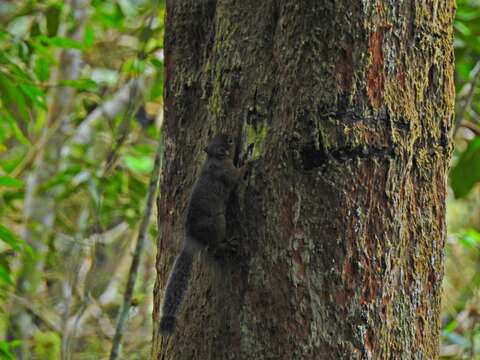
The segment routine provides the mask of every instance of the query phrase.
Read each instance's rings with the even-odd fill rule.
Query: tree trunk
[[[443,273],[445,234],[445,181],[451,148],[449,133],[451,127],[454,101],[452,29],[455,1],[373,1],[243,0],[201,1],[167,0],[165,115],[166,158],[159,202],[158,276],[155,288],[153,354],[156,359],[427,359],[438,358],[440,296]],[[221,130],[245,135],[244,150],[253,144],[250,158],[256,159],[253,171],[230,204],[227,243],[229,249],[214,262],[196,258],[190,287],[181,310],[176,335],[163,339],[158,332],[159,310],[168,273],[183,236],[183,218],[188,196],[204,157],[202,150],[212,135]]]

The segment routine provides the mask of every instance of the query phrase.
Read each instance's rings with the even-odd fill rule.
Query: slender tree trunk
[[[449,136],[454,102],[452,31],[455,1],[401,1],[217,0],[204,1],[167,0],[166,64],[166,158],[159,202],[159,231],[153,341],[152,353],[155,359],[431,359],[438,358],[440,295],[443,272],[445,233],[445,180],[451,147]],[[250,157],[257,160],[252,173],[231,203],[227,241],[230,248],[214,263],[198,257],[174,337],[162,338],[158,332],[159,309],[168,272],[182,239],[183,216],[188,195],[204,156],[201,150],[213,133],[223,129],[239,135],[242,128],[246,138],[243,150],[253,143]]]

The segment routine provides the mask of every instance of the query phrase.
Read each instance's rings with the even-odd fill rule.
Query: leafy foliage
[[[461,146],[456,151],[457,164],[451,174],[451,184],[456,197],[465,197],[480,180],[480,176],[478,172],[478,157],[475,150],[478,143],[477,139],[472,140],[472,136],[480,137],[480,104],[479,100],[480,86],[480,2],[473,0],[461,0],[457,2],[458,6],[455,24],[456,35],[454,40],[456,55],[456,75],[457,101],[456,134],[466,136],[466,143],[470,143],[464,151],[460,152]]]
[[[470,140],[466,150],[462,152],[456,164],[451,171],[450,175],[452,188],[456,197],[464,197],[470,192],[474,185],[480,181],[480,136]]]
[[[163,81],[163,2],[156,0],[91,0],[83,21],[71,7],[73,3],[54,0],[45,1],[17,0],[0,4],[0,183],[0,289],[2,308],[11,308],[21,304],[24,312],[35,314],[35,322],[27,336],[27,348],[35,358],[60,358],[59,350],[80,354],[96,349],[95,358],[103,358],[110,345],[101,326],[71,328],[74,320],[91,311],[92,298],[106,308],[118,306],[122,296],[122,284],[110,276],[115,271],[121,280],[127,277],[130,242],[141,218],[159,132],[159,123],[140,124],[133,116],[138,106],[143,105],[150,114],[156,114],[162,107]],[[25,269],[40,269],[41,286],[35,291],[35,300],[13,295]],[[54,208],[47,209],[51,216],[47,222],[25,221],[35,209],[35,199],[54,199]],[[122,100],[118,95],[130,82],[141,77],[145,92]],[[65,66],[72,53],[82,59],[79,77],[69,78]],[[132,327],[149,332],[150,316],[145,310],[149,302],[137,305],[142,313]],[[13,359],[19,343],[0,341],[0,358]],[[88,131],[87,141],[75,140],[82,126],[89,122],[97,109],[100,114]],[[110,324],[115,323],[116,313],[105,310],[98,319],[90,314],[85,322],[100,321]],[[141,285],[143,294],[152,285],[151,265],[145,267]],[[140,353],[143,343],[132,336],[130,344],[125,344],[125,352]],[[39,229],[48,234],[46,243],[38,244],[38,239],[31,239],[28,234]],[[0,315],[0,328],[9,331],[9,313]],[[108,301],[98,297],[111,289],[116,289]],[[61,107],[69,109],[67,118],[54,112]],[[145,263],[153,261],[153,251],[149,251]],[[36,252],[46,247],[44,259]],[[45,169],[50,175],[44,180],[41,175]],[[150,232],[152,239],[156,233],[153,226]],[[71,333],[72,339],[65,338],[65,333]]]
[[[478,358],[480,349],[480,319],[478,315],[480,311],[480,272],[478,271],[480,262],[480,243],[478,215],[480,211],[479,185],[480,179],[480,68],[480,3],[475,0],[458,0],[455,26],[456,78],[457,99],[456,104],[455,148],[452,168],[450,174],[450,183],[455,199],[450,197],[447,204],[448,235],[447,248],[447,257],[444,284],[442,344],[441,351],[442,358],[449,359]]]

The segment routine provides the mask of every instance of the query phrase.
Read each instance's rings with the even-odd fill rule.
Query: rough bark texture
[[[317,1],[310,0],[216,1],[167,0],[166,67],[166,158],[159,202],[159,234],[154,322],[158,325],[160,304],[169,269],[182,240],[183,217],[188,195],[204,156],[201,150],[215,131],[222,130],[246,134],[245,146],[255,144],[251,156],[257,160],[252,174],[231,204],[228,248],[214,264],[198,258],[193,269],[192,283],[178,321],[178,331],[172,338],[161,338],[155,326],[152,353],[156,359],[432,359],[438,357],[440,294],[443,269],[445,234],[445,179],[451,146],[449,137],[454,101],[452,37],[454,1],[411,0]]]

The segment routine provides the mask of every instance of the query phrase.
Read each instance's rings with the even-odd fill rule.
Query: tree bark
[[[391,1],[228,0],[208,1],[167,0],[165,114],[166,157],[158,207],[159,234],[152,355],[157,359],[438,359],[440,295],[443,272],[445,235],[445,180],[451,149],[450,133],[454,101],[452,30],[455,1]],[[204,157],[201,149],[218,130],[244,135],[243,151],[253,144],[250,158],[256,159],[251,176],[238,190],[229,207],[228,248],[214,262],[198,257],[174,337],[164,338],[158,334],[159,309],[169,269],[183,239],[183,217],[189,193]]]

